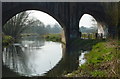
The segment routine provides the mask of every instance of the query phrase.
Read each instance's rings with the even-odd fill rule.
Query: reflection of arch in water
[[[29,69],[31,68],[27,65],[29,65],[28,62],[27,56],[28,57],[27,55],[29,54],[26,54],[26,51],[30,52],[32,50],[40,50],[36,48],[32,49],[33,47],[32,48],[28,47],[25,47],[24,45],[17,43],[15,44],[8,46],[10,47],[4,48],[3,55],[3,68],[4,66],[3,73],[3,77],[4,77],[8,76],[7,77],[11,76],[12,77],[16,77],[16,75],[18,76],[23,75],[31,75],[34,71],[34,73],[37,72],[33,69]],[[42,45],[40,46],[43,46],[45,42],[46,41],[42,41]],[[8,72],[6,72],[6,69],[8,69]],[[13,74],[17,74],[15,75]],[[16,73],[17,72],[19,73]],[[6,75],[7,74],[9,75]]]
[[[72,71],[77,69],[79,65],[79,55],[78,51],[74,51],[74,53],[72,50],[70,54],[69,51],[71,50],[66,49],[64,45],[62,45],[63,49],[62,52],[63,50],[62,54],[63,52],[62,56],[63,55],[61,60],[59,62],[54,68],[47,72],[45,76],[53,77],[65,75],[63,74],[67,73],[72,72]]]
[[[26,48],[23,50],[24,49],[20,47],[15,45],[14,47],[16,48],[13,48],[13,45],[11,48],[7,48],[7,50],[10,49],[10,50],[14,50],[14,49],[18,51],[13,51],[9,52],[8,50],[7,54],[8,54],[9,57],[7,57],[8,59],[8,67],[10,64],[10,62],[11,58],[8,58],[13,56],[11,56],[9,54],[12,52],[15,58],[13,59],[17,61],[11,63],[15,64],[13,63],[15,63],[16,66],[13,68],[10,69],[15,69],[17,71],[17,69],[22,69],[26,69],[26,71],[27,71],[26,66],[30,71],[27,72],[22,71],[23,76],[28,75],[26,76],[31,76],[31,75],[35,76],[39,76],[44,74],[44,73],[48,71],[52,68],[59,62],[62,57],[62,50],[63,49],[59,49],[56,51],[55,52],[54,51],[54,49],[59,48],[57,47],[56,46],[59,45],[60,48],[61,44],[57,43],[56,44],[56,45],[51,42],[50,43],[46,42],[47,44],[46,43],[43,47],[42,45],[43,50],[41,49],[32,49]],[[21,64],[20,65],[22,66],[22,62],[23,64],[24,66],[24,62],[26,67],[22,67],[19,66],[19,60]],[[45,63],[44,61],[45,60],[47,62],[47,64],[45,64],[46,68],[45,66],[45,68],[43,67],[44,65],[43,63]],[[16,53],[20,54],[20,58],[18,54],[16,57]],[[42,62],[39,61],[41,60],[39,59],[45,59],[43,60],[42,61],[44,62]],[[46,46],[50,48],[46,49],[45,48]],[[49,51],[47,52],[42,52],[45,51],[47,50]],[[19,58],[23,59],[23,61],[20,60]],[[58,50],[59,51],[60,50],[60,54],[56,54],[59,53]],[[53,58],[53,55],[57,56]],[[39,62],[38,64],[33,62]],[[16,67],[20,67],[19,68],[16,69]],[[49,52],[51,51],[48,50],[53,50],[53,51]],[[47,66],[50,66],[50,67],[47,68]],[[49,55],[45,55],[45,53],[47,54]],[[54,48],[54,46],[56,47],[57,48]],[[16,49],[20,48],[19,49],[19,50]],[[21,73],[20,70],[19,73]],[[56,59],[55,61],[53,60]],[[51,65],[50,62],[52,63]],[[53,54],[52,52],[54,52]],[[4,54],[6,54],[5,52]],[[50,61],[54,61],[52,62]],[[37,50],[39,51],[36,51]],[[43,51],[40,51],[41,50]],[[34,52],[35,51],[37,52]],[[35,53],[37,54],[34,54]],[[35,61],[36,60],[38,61]],[[14,75],[13,76],[14,78]]]
[[[6,47],[4,51],[3,52],[3,67],[7,66],[8,67],[12,70],[9,70],[12,72],[10,73],[8,72],[2,71],[4,72],[2,73],[6,73],[4,74],[9,73],[8,76],[9,77],[9,74],[11,74],[11,75],[10,76],[14,77],[16,75],[13,74],[12,73],[15,73],[15,71],[18,77],[20,75],[17,74],[18,70],[21,74],[21,72],[28,73],[32,72],[27,68],[26,60],[25,62],[25,56],[23,52],[21,47],[12,45],[7,48]],[[8,75],[5,75],[3,74],[3,77],[6,76]],[[4,70],[6,70],[5,68]],[[20,64],[21,63],[23,64]]]
[[[23,64],[25,61],[22,61],[20,59],[24,59],[24,57],[21,57],[25,55],[22,55],[22,52],[24,52],[22,51],[22,48],[27,48],[27,47],[32,46],[30,43],[29,46],[28,45],[25,45],[23,44],[23,45],[21,45],[21,47],[18,46],[17,47],[16,46],[15,47],[13,46],[14,49],[11,49],[11,48],[6,48],[7,50],[11,50],[11,53],[8,53],[7,56],[9,56],[8,58],[10,59],[7,59],[7,62],[11,61],[11,59],[12,59],[12,61],[14,63],[16,62],[17,63],[17,61],[15,61],[15,59],[17,60],[17,58],[15,58],[13,59],[13,58],[10,58],[10,56],[12,57],[12,56],[17,57],[17,56],[15,55],[20,54],[20,57],[18,57],[18,58],[20,58],[20,59],[18,59],[18,60],[20,60]],[[14,67],[10,67],[11,69],[14,69],[14,68],[19,69],[19,68],[16,68],[17,67],[17,64],[13,64]],[[27,37],[28,39],[25,39],[26,40],[34,41],[31,39],[31,37],[29,38]],[[44,45],[44,41],[41,42],[43,44],[41,46],[43,46]],[[22,10],[22,11],[25,11],[30,9],[25,9],[25,10]],[[8,18],[10,18],[16,14],[14,14]],[[18,11],[18,13],[21,12],[21,11]],[[20,48],[18,49],[18,47]],[[13,53],[15,53],[14,55]],[[16,72],[17,70],[15,70]],[[27,71],[26,69],[25,71]],[[29,72],[31,72],[30,70]],[[10,65],[10,64],[7,64]],[[8,19],[6,21],[8,20]],[[21,48],[21,47],[23,47]],[[43,10],[42,10],[43,11]],[[45,12],[46,12],[46,11]],[[16,13],[17,14],[17,13]],[[49,13],[50,14],[50,13]],[[24,39],[24,38],[23,39]],[[32,47],[33,48],[33,47]],[[9,52],[9,51],[8,51]],[[12,54],[12,55],[11,55]],[[18,55],[19,56],[19,55]],[[21,56],[22,55],[22,56]],[[25,65],[26,66],[26,65]],[[22,67],[22,66],[21,66]],[[27,68],[27,67],[26,67]],[[29,69],[28,69],[29,70]]]

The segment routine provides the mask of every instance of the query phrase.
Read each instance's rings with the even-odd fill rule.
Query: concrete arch
[[[48,11],[44,11],[40,9],[41,10],[35,9],[27,9],[19,11],[10,17],[5,21],[6,22],[2,24],[4,24],[10,19],[17,14],[18,14],[25,11],[35,10],[36,11],[40,11],[47,14],[56,20],[61,26],[63,29],[63,24],[60,22],[59,18],[47,12],[50,12]]]
[[[60,24],[63,29],[62,36],[62,40],[65,44],[66,42],[66,31],[64,30],[65,28],[65,26],[58,14],[51,9],[56,8],[58,9],[59,7],[58,8],[59,4],[58,3],[55,5],[54,6],[55,3],[24,3],[20,2],[22,3],[3,3],[3,8],[6,6],[10,6],[9,7],[8,9],[3,9],[3,19],[2,17],[3,22],[2,20],[2,25],[3,25],[11,18],[17,14],[24,11],[30,10],[34,10],[41,11],[49,15],[53,18]],[[52,4],[51,5],[53,4],[53,5],[52,7],[48,4]],[[12,5],[14,6],[11,6]]]
[[[84,14],[88,14],[92,16],[97,22],[99,25],[97,26],[102,26],[103,27],[98,27],[99,29],[100,31],[100,29],[103,30],[104,28],[104,33],[107,27],[108,29],[108,21],[107,23],[108,15],[106,13],[103,5],[100,4],[102,3],[94,3],[96,4],[92,3],[87,3],[83,4],[82,8],[83,6],[82,11],[82,12],[80,16],[79,17],[79,21]],[[86,7],[86,5],[87,5],[87,6]]]
[[[2,15],[2,20],[3,26],[7,20],[11,18],[11,17],[19,12],[27,10],[39,10],[47,13],[57,20],[63,28],[65,32],[66,45],[69,46],[70,42],[70,40],[74,38],[78,38],[79,36],[79,30],[78,32],[79,26],[79,21],[82,16],[82,15],[86,13],[91,15],[99,22],[105,24],[108,28],[108,32],[110,36],[115,36],[116,32],[116,27],[114,27],[111,25],[109,20],[110,20],[108,15],[110,14],[106,12],[106,10],[110,10],[111,13],[112,11],[112,9],[107,9],[106,6],[108,7],[111,5],[106,5],[110,3],[104,3],[104,5],[102,5],[102,2],[91,2],[93,3],[85,2],[3,2],[2,5],[2,11],[3,17]],[[114,21],[114,19],[111,20]]]
[[[86,14],[87,14],[93,17],[97,23],[97,25],[96,23],[98,30],[97,28],[97,32],[99,35],[103,34],[103,37],[106,38],[108,33],[108,29],[107,24],[103,22],[97,21],[95,17],[90,14],[86,13],[81,16],[84,16]],[[81,20],[82,17],[79,19]],[[80,25],[80,22],[79,23]],[[79,28],[80,30],[80,27]]]
[[[17,7],[16,9],[13,8],[13,9],[10,10],[10,12],[8,11],[4,13],[3,13],[3,18],[2,18],[3,20],[2,21],[3,22],[2,25],[4,25],[11,18],[17,14],[24,11],[27,11],[27,10],[37,10],[37,11],[41,11],[51,16],[52,17],[61,25],[61,27],[63,28],[64,24],[60,21],[59,17],[56,16],[55,14],[48,10],[48,9],[46,9],[44,7],[42,7],[41,8],[36,6],[36,7],[29,7],[29,6],[28,7]],[[4,11],[3,11],[4,12]],[[7,16],[6,16],[7,15]]]

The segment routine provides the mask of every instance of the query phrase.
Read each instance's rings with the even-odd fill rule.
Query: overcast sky
[[[46,25],[55,25],[53,24],[58,23],[54,18],[46,13],[39,11],[33,10],[29,10],[31,11],[27,11],[32,13],[29,15],[38,19]],[[93,18],[93,17],[87,14],[84,14],[81,19],[79,23],[79,27],[83,26],[88,27],[92,27],[94,23],[95,25],[96,23],[97,22],[93,22],[92,19],[96,20]]]
[[[81,18],[79,23],[79,27],[83,26],[86,27],[92,27],[97,26],[97,22],[96,21],[92,16],[88,14],[84,14]],[[93,20],[94,20],[94,21],[93,22]]]
[[[58,23],[54,18],[46,13],[45,13],[41,11],[31,10],[26,12],[31,12],[30,16],[34,17],[38,19],[46,25],[55,25],[53,24]]]

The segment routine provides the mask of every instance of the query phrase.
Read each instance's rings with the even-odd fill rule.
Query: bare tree
[[[8,21],[7,22],[3,27],[2,29],[4,34],[7,35],[12,36],[14,38],[18,38],[23,31],[29,27],[30,27],[31,24],[35,22],[33,21],[35,20],[31,19],[28,18],[30,13],[26,12],[22,12],[18,14],[13,17]]]

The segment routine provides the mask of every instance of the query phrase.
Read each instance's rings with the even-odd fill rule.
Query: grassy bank
[[[101,42],[105,41],[103,42],[107,41],[103,39],[75,39],[71,41],[71,48],[74,50],[78,49],[79,50],[91,50],[93,46],[100,42]]]
[[[61,42],[61,34],[48,34],[43,36],[47,41],[60,42]]]
[[[113,41],[101,42],[97,43],[94,45],[93,46],[91,51],[85,55],[85,57],[87,60],[85,64],[81,65],[78,69],[79,70],[73,71],[73,72],[66,75],[64,76],[71,77],[84,77],[82,76],[89,77],[119,77],[120,71],[119,65],[120,63],[120,41],[116,42],[118,41],[115,41],[111,40]]]

